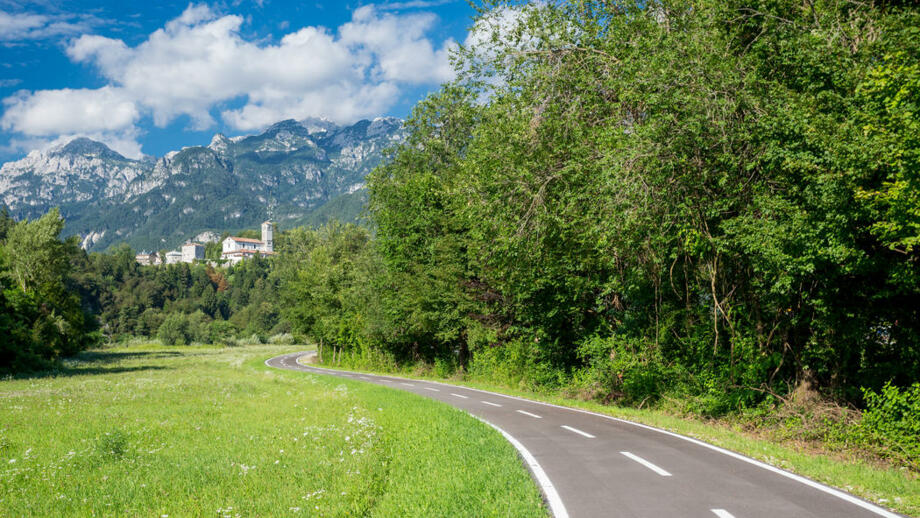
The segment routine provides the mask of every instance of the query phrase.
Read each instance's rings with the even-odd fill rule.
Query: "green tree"
[[[189,344],[192,338],[189,328],[189,321],[186,315],[179,313],[171,313],[164,319],[157,332],[157,338],[165,345],[184,345]]]

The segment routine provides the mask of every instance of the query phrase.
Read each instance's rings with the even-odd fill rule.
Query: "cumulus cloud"
[[[190,5],[184,12],[136,46],[129,46],[122,40],[87,34],[74,39],[65,49],[70,60],[94,67],[108,84],[96,90],[46,90],[21,92],[4,100],[5,112],[0,120],[1,128],[32,136],[47,136],[81,132],[99,132],[112,135],[131,135],[141,118],[149,116],[161,128],[182,115],[189,117],[195,130],[211,127],[218,116],[227,125],[240,130],[253,130],[286,118],[321,116],[343,123],[382,113],[395,103],[406,86],[439,83],[453,78],[447,55],[456,44],[450,40],[437,46],[426,37],[438,19],[429,14],[397,15],[366,6],[355,10],[351,21],[333,31],[323,27],[303,27],[287,34],[275,44],[245,39],[240,31],[245,19],[235,15],[221,15],[207,5]],[[227,103],[243,106],[228,110]]]
[[[354,11],[352,21],[340,27],[341,42],[353,49],[358,53],[365,52],[378,58],[371,70],[373,75],[383,80],[438,83],[449,80],[454,76],[448,60],[448,53],[457,45],[450,39],[439,49],[435,49],[425,35],[437,19],[433,14],[396,15],[390,14],[379,15],[374,6],[365,6]]]
[[[12,130],[34,136],[47,136],[67,133],[122,130],[133,125],[139,117],[137,106],[130,96],[123,89],[108,86],[98,89],[71,89],[45,90],[33,92],[21,91],[3,101],[6,109],[0,122],[0,126],[5,130]]]

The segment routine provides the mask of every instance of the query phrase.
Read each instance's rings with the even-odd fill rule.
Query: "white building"
[[[227,237],[222,243],[222,251],[221,258],[228,261],[231,264],[236,264],[243,260],[251,257],[258,253],[264,256],[273,254],[273,222],[267,221],[261,225],[262,240],[236,237]]]
[[[182,245],[181,250],[182,258],[182,262],[188,263],[192,263],[198,260],[204,260],[205,256],[205,246],[199,243],[188,242]]]
[[[144,265],[156,265],[160,263],[159,255],[155,252],[142,252],[136,255],[136,260],[139,264]]]
[[[183,256],[181,252],[173,250],[165,254],[165,264],[176,264],[182,262]]]

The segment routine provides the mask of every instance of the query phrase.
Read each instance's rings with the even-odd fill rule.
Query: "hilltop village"
[[[229,236],[222,240],[221,247],[220,263],[234,265],[257,254],[265,256],[274,254],[274,222],[266,221],[261,224],[261,240],[234,236]],[[164,255],[157,252],[141,252],[136,255],[136,261],[142,265],[152,265],[186,263],[202,262],[206,260],[205,253],[205,244],[189,240],[177,250],[168,251]]]

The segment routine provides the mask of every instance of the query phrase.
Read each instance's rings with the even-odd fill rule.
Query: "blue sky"
[[[101,140],[126,155],[137,157],[142,153],[157,156],[186,145],[206,144],[215,132],[234,135],[255,133],[269,124],[287,118],[326,117],[342,123],[383,115],[405,117],[415,102],[453,76],[447,58],[453,46],[464,41],[475,13],[465,0],[408,0],[384,2],[283,2],[274,0],[197,3],[165,1],[124,1],[102,2],[0,0],[0,162],[16,159],[28,152],[82,135]]]

